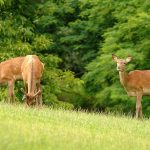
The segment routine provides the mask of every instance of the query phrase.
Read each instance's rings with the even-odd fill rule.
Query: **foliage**
[[[71,104],[71,100],[76,94],[76,89],[82,88],[83,81],[79,79],[74,77],[74,73],[70,71],[63,69],[63,70],[58,67],[62,64],[62,59],[57,56],[50,54],[50,50],[55,45],[53,40],[54,34],[54,30],[52,35],[46,28],[50,28],[49,25],[55,23],[53,15],[56,7],[58,12],[58,7],[55,3],[48,1],[32,1],[18,0],[16,1],[1,1],[0,12],[1,12],[0,19],[0,39],[1,37],[0,45],[0,49],[1,61],[7,60],[11,57],[14,57],[22,55],[24,56],[28,54],[35,54],[39,56],[45,65],[45,70],[43,76],[42,82],[43,90],[43,98],[44,104],[51,105],[56,107],[60,106],[61,107],[65,107],[69,109],[75,107]],[[16,101],[21,101],[23,93],[21,93],[20,88],[24,85],[20,82],[18,82],[15,89],[16,97]],[[6,88],[2,93],[0,97],[2,101],[6,95]],[[66,94],[69,90],[69,98]],[[66,95],[67,100],[62,99]]]
[[[149,8],[146,6],[150,4],[147,0],[144,4],[140,1],[136,0],[129,1],[116,2],[111,6],[115,8],[112,14],[116,21],[113,27],[107,29],[105,33],[103,34],[104,40],[103,44],[102,44],[100,49],[100,53],[94,61],[87,65],[88,73],[85,74],[84,79],[86,83],[87,91],[94,95],[97,100],[93,105],[93,107],[106,109],[112,110],[116,109],[124,112],[129,112],[129,111],[133,112],[135,105],[135,101],[133,104],[133,100],[127,96],[126,92],[120,84],[118,74],[116,70],[115,64],[112,60],[111,56],[114,52],[118,57],[124,58],[129,55],[133,57],[133,61],[127,66],[127,71],[137,69],[146,69],[150,68],[148,63],[150,50],[149,47],[149,34],[150,28]],[[146,97],[143,101],[144,108],[143,109],[146,114],[149,102],[146,102]]]
[[[0,0],[0,61],[3,61],[9,58],[19,56],[21,55],[34,54],[38,55],[45,64],[45,69],[42,80],[44,104],[58,107],[66,104],[66,107],[73,108],[82,108],[90,110],[95,110],[108,112],[110,111],[128,113],[133,113],[135,108],[135,101],[127,96],[126,92],[120,84],[118,75],[115,64],[111,59],[112,52],[122,58],[126,58],[129,54],[133,57],[133,61],[127,66],[127,71],[135,69],[149,69],[150,43],[149,35],[150,31],[150,13],[149,9],[150,3],[148,0],[143,1],[137,0],[123,1],[115,0],[58,0],[60,1],[48,0]],[[147,101],[148,97],[145,97],[143,101],[143,109],[145,114],[149,117],[149,101]],[[24,85],[20,82],[16,84],[16,97],[17,101],[21,101],[22,94],[20,94],[20,88]],[[6,90],[2,88],[1,101],[6,95]]]

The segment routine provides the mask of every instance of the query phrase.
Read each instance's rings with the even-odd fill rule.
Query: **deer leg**
[[[36,103],[36,108],[38,108],[39,101],[39,97],[37,96],[35,97]],[[38,89],[37,85],[36,84],[35,93],[37,93]]]
[[[40,108],[42,108],[42,87],[40,83],[39,84],[38,82],[37,87],[38,92],[40,90],[41,91],[39,95],[38,96],[38,97]]]
[[[26,83],[24,81],[25,89],[25,93],[24,97],[25,95],[25,100],[24,102],[26,109],[28,106],[26,94],[28,93],[28,87]]]
[[[14,94],[14,81],[9,81],[8,84],[8,92],[9,98],[9,102],[14,103],[15,99]]]
[[[137,94],[136,105],[136,118],[140,118],[138,117],[142,118],[142,106],[141,102],[142,98],[142,94]]]
[[[26,83],[25,86],[25,92],[28,93],[28,87]]]

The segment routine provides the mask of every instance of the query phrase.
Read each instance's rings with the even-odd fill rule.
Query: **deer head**
[[[125,59],[118,59],[118,57],[116,55],[112,54],[112,58],[117,64],[117,70],[123,72],[125,69],[125,65],[132,60],[132,57],[129,56]]]
[[[41,90],[40,90],[33,95],[34,94],[29,94],[25,92],[23,88],[21,88],[21,90],[24,94],[24,95],[22,99],[23,101],[24,99],[29,106],[33,104],[31,103],[33,103],[35,98],[39,95],[41,94]]]

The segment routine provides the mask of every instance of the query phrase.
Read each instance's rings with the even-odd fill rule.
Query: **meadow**
[[[41,110],[34,108],[26,108],[22,105],[13,105],[2,103],[0,103],[0,149],[3,150],[18,150],[16,149],[25,150],[88,150],[145,150],[149,149],[150,145],[150,122],[148,119],[138,120],[130,117],[109,115],[99,114],[77,111],[69,111],[61,109],[44,108]]]

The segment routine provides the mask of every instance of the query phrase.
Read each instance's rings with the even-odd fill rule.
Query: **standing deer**
[[[133,96],[136,97],[136,118],[142,117],[142,105],[141,103],[143,94],[144,95],[150,95],[150,70],[135,70],[128,73],[126,73],[125,69],[125,65],[129,62],[131,61],[132,57],[128,57],[125,59],[118,59],[118,57],[113,54],[112,56],[113,60],[117,63],[117,69],[119,72],[120,81],[129,96]]]
[[[40,82],[42,75],[43,69],[44,71],[44,66],[43,64],[36,55],[27,55],[24,60],[24,62],[23,62],[21,67],[22,75],[25,86],[25,100],[26,104],[30,106],[34,101],[35,98],[36,100],[36,106],[38,107],[39,102],[40,103],[40,107],[42,107],[42,91]]]
[[[13,103],[15,101],[14,92],[14,85],[16,80],[18,80],[22,79],[21,68],[22,62],[24,61],[24,57],[16,57],[0,63],[0,84],[4,83],[8,83],[8,90],[9,102]]]

